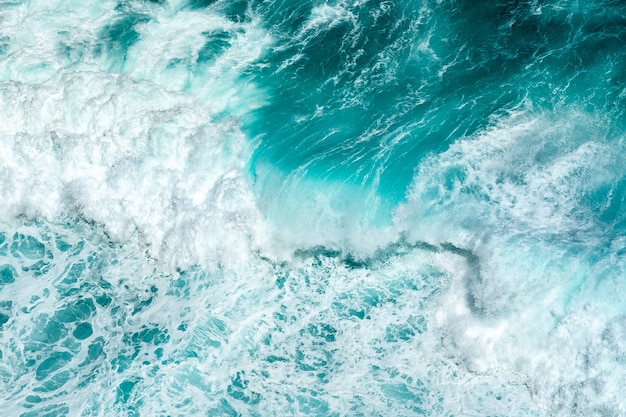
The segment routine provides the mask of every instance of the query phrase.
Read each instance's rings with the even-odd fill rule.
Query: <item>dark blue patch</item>
[[[17,272],[13,266],[4,264],[6,265],[0,265],[0,287],[4,285],[9,284],[15,282],[15,280],[17,276]]]
[[[72,357],[68,352],[54,352],[37,367],[35,377],[38,382],[46,378],[54,372],[60,369],[70,362]]]
[[[128,13],[118,17],[111,23],[104,26],[99,33],[99,38],[102,42],[95,50],[96,54],[104,53],[112,60],[123,63],[127,58],[128,50],[139,40],[140,35],[136,28],[138,24],[147,23],[150,19],[145,15],[132,13]]]
[[[91,324],[87,322],[83,322],[78,325],[73,332],[73,336],[77,339],[80,340],[84,340],[88,338],[93,334],[93,330]]]
[[[198,52],[197,63],[199,64],[203,64],[211,62],[227,48],[231,45],[229,40],[231,36],[228,32],[222,31],[215,31],[211,32],[204,32],[203,34],[207,40],[205,44]]]

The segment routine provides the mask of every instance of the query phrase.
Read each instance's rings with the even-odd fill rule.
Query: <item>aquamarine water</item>
[[[626,3],[619,0],[400,0],[396,1],[190,0],[56,1],[0,0],[0,415],[15,416],[626,416]]]

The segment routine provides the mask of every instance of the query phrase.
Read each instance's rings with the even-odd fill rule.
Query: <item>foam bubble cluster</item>
[[[621,278],[625,269],[622,247],[623,211],[612,209],[610,215],[601,209],[621,204],[613,193],[621,186],[624,163],[621,150],[623,141],[606,130],[597,129],[598,121],[575,112],[568,115],[508,118],[480,136],[454,144],[447,152],[425,161],[415,179],[408,202],[397,210],[397,224],[407,225],[409,239],[445,242],[442,246],[465,257],[474,270],[470,276],[457,280],[443,298],[438,317],[444,327],[449,327],[458,354],[466,360],[469,368],[479,373],[520,375],[540,408],[550,415],[588,414],[603,409],[618,416],[625,408],[618,396],[621,364],[615,360],[621,348],[607,346],[607,338],[616,324],[624,321],[622,303],[626,294]]]
[[[0,3],[0,393],[0,408],[9,416],[269,415],[356,416],[418,415],[625,416],[626,294],[626,162],[624,158],[624,7],[618,2],[572,2],[556,0],[541,3],[432,1],[404,2],[174,0],[170,1],[34,2],[29,0]]]
[[[176,266],[188,266],[219,250],[210,243],[230,241],[235,253],[245,254],[252,232],[249,228],[260,222],[243,169],[244,154],[243,137],[235,124],[211,122],[210,114],[191,99],[180,94],[170,93],[147,81],[134,82],[126,77],[92,72],[77,72],[56,77],[43,84],[6,83],[1,88],[0,110],[9,117],[2,132],[6,151],[2,155],[5,221],[22,214],[50,219],[78,215],[105,225],[107,232],[115,240],[122,241],[138,235],[150,254]]]

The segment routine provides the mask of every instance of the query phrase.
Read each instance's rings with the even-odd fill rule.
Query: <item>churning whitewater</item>
[[[619,0],[235,0],[0,0],[0,410],[9,417],[143,416],[626,416],[626,3]]]

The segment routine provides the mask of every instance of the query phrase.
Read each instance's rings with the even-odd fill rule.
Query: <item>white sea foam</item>
[[[252,236],[261,234],[251,230],[262,224],[254,203],[249,183],[244,174],[245,149],[242,136],[236,125],[226,122],[212,123],[210,114],[194,100],[179,94],[169,93],[149,81],[135,82],[125,77],[93,72],[77,72],[56,77],[44,84],[6,83],[0,87],[0,111],[8,117],[2,133],[3,152],[0,156],[4,202],[3,221],[23,214],[52,220],[62,215],[78,214],[87,219],[101,223],[115,240],[124,241],[137,233],[152,255],[174,266],[187,266],[229,247],[238,255],[245,256]]]
[[[623,239],[620,235],[607,243],[600,222],[581,201],[581,191],[619,180],[624,163],[621,143],[595,127],[597,119],[574,114],[509,119],[422,162],[406,202],[396,211],[392,225],[378,229],[369,223],[380,203],[374,192],[364,197],[355,185],[326,183],[321,187],[297,173],[282,184],[280,175],[260,173],[270,183],[260,184],[261,208],[274,207],[271,245],[245,172],[246,142],[235,123],[214,113],[245,111],[262,101],[254,85],[240,89],[237,70],[253,61],[271,40],[254,24],[235,24],[206,13],[179,12],[175,4],[156,20],[135,27],[142,36],[117,74],[107,74],[111,61],[85,56],[88,46],[59,59],[58,42],[91,45],[95,28],[110,20],[111,2],[85,9],[70,3],[49,3],[50,10],[23,3],[4,13],[2,32],[13,40],[1,63],[0,113],[6,117],[0,131],[1,222],[43,242],[54,257],[44,281],[24,269],[35,266],[21,255],[5,256],[21,279],[2,287],[2,295],[15,304],[2,335],[1,385],[8,394],[3,408],[13,415],[23,412],[27,395],[54,377],[36,378],[24,365],[31,356],[39,363],[59,348],[79,351],[55,376],[72,369],[70,382],[44,399],[92,416],[129,413],[119,402],[119,385],[130,380],[138,385],[126,401],[149,415],[205,414],[229,399],[236,414],[329,414],[464,415],[502,414],[503,409],[514,415],[625,415],[623,398],[625,344]],[[95,294],[61,294],[69,265],[94,262],[91,274],[80,278],[97,289],[104,275],[114,307],[100,306],[93,315],[93,339],[106,337],[105,354],[86,368],[79,368],[89,349],[73,346],[69,336],[59,346],[36,341],[36,335],[64,302]],[[79,217],[102,225],[107,234],[75,221],[67,239],[75,247],[82,238],[88,248],[80,255],[64,255],[50,236],[61,232],[22,223],[22,216],[58,223]],[[151,343],[137,342],[139,358],[123,369],[115,361],[134,352],[126,340],[149,326],[167,333],[161,359]],[[198,67],[197,56],[206,40],[205,28],[226,33],[231,46],[210,65]],[[309,23],[328,26],[347,18],[341,7],[319,6]],[[345,250],[339,254],[294,253],[293,248],[309,249],[316,244]],[[278,253],[287,263],[271,262],[254,251]],[[172,271],[199,263],[204,266],[183,275]],[[397,254],[376,252],[399,240]],[[32,353],[23,341],[33,339],[41,353]],[[97,379],[85,388],[79,384],[92,373]],[[146,13],[161,5],[142,3]],[[69,25],[76,30],[62,35],[58,30]],[[71,333],[78,323],[65,324]],[[110,240],[125,243],[115,249]],[[357,259],[344,258],[349,250]]]
[[[252,82],[244,82],[240,77],[243,71],[249,68],[265,51],[272,43],[272,39],[268,32],[262,28],[262,23],[255,16],[248,23],[235,23],[220,15],[187,11],[183,10],[170,16],[162,16],[141,26],[140,31],[141,38],[129,54],[127,73],[136,79],[149,79],[168,89],[187,92],[200,100],[206,108],[214,114],[226,112],[233,118],[265,104],[265,99]],[[212,42],[217,42],[214,53],[204,58],[208,62],[203,62],[201,55],[204,47]]]
[[[538,232],[551,231],[562,233],[586,230],[593,226],[591,213],[579,213],[582,208],[580,202],[584,192],[619,180],[621,155],[614,149],[621,146],[619,139],[608,143],[607,132],[596,127],[602,121],[575,112],[565,115],[513,119],[512,123],[494,127],[475,139],[461,141],[444,154],[433,158],[420,165],[420,171],[409,193],[409,204],[399,210],[398,219],[406,216],[439,218],[438,211],[458,223],[465,222],[468,228],[485,222],[493,227],[506,227],[511,234],[526,231],[529,227]],[[442,236],[438,240],[457,241],[453,235]],[[429,229],[437,231],[446,231],[445,227]],[[576,214],[587,214],[581,218]]]
[[[410,238],[432,242],[451,242],[475,269],[468,275],[457,274],[434,314],[443,334],[449,334],[455,356],[463,358],[470,371],[482,375],[514,375],[521,389],[526,388],[541,411],[550,415],[589,415],[603,410],[610,415],[622,415],[626,407],[618,392],[624,365],[616,359],[623,347],[606,343],[607,334],[624,324],[623,308],[618,306],[626,295],[626,289],[620,281],[626,266],[624,258],[606,250],[612,239],[603,225],[585,202],[585,194],[604,186],[609,187],[621,178],[624,164],[621,141],[598,127],[598,120],[574,112],[556,116],[515,116],[474,137],[456,143],[446,152],[428,159],[421,165],[410,192],[408,202],[396,211],[396,225],[407,230]]]
[[[6,119],[0,131],[2,180],[0,186],[4,198],[3,221],[22,215],[53,220],[62,215],[80,216],[103,224],[112,238],[121,242],[133,236],[154,256],[172,267],[188,266],[231,248],[235,257],[246,257],[250,240],[263,234],[251,231],[263,223],[255,207],[244,167],[248,152],[242,134],[233,119],[213,121],[218,113],[227,112],[235,116],[259,105],[262,99],[252,83],[239,81],[241,70],[257,59],[271,40],[256,22],[236,24],[205,10],[192,12],[173,4],[129,3],[123,13],[150,16],[131,27],[138,37],[123,57],[108,54],[99,37],[104,29],[122,17],[113,3],[94,3],[91,8],[57,2],[36,7],[24,2],[3,10],[0,34],[10,39],[6,53],[1,58],[0,110]],[[212,40],[210,34],[217,33],[225,39],[209,62],[197,62],[199,50]],[[120,75],[107,74],[110,69],[120,71]]]
[[[315,30],[320,26],[326,29],[345,21],[353,21],[355,18],[347,6],[344,2],[340,2],[334,6],[327,3],[322,4],[313,8],[307,22],[303,27],[303,31]]]
[[[3,136],[10,150],[2,160],[8,197],[4,222],[19,214],[55,219],[72,210],[103,224],[110,236],[127,241],[135,230],[152,256],[175,265],[188,265],[203,258],[229,263],[229,267],[187,278],[188,298],[161,295],[138,316],[131,314],[137,296],[154,285],[162,295],[176,289],[136,253],[111,265],[106,276],[120,276],[118,303],[128,309],[122,328],[99,310],[93,336],[107,336],[111,341],[105,346],[111,359],[125,352],[124,335],[137,333],[149,322],[168,330],[171,340],[163,346],[165,360],[144,383],[141,379],[127,401],[154,415],[222,408],[221,398],[263,396],[260,410],[269,415],[279,410],[289,414],[328,410],[348,414],[356,410],[411,415],[422,411],[432,415],[499,413],[504,406],[515,415],[587,415],[601,409],[617,415],[625,411],[619,395],[623,380],[624,287],[619,278],[626,268],[622,258],[605,257],[588,242],[573,247],[549,236],[572,233],[569,217],[578,210],[576,197],[555,196],[573,206],[553,209],[545,192],[576,193],[576,186],[541,187],[526,194],[549,208],[528,213],[529,202],[501,204],[514,185],[523,195],[524,178],[504,184],[490,179],[504,171],[511,179],[528,156],[517,149],[548,126],[539,120],[508,129],[502,126],[469,141],[482,141],[478,148],[461,141],[436,161],[425,160],[408,203],[396,212],[396,233],[410,231],[407,246],[396,254],[370,259],[367,268],[348,266],[340,256],[297,255],[281,267],[250,254],[249,247],[269,247],[256,239],[264,234],[246,180],[242,175],[242,137],[234,125],[211,123],[209,114],[192,99],[163,90],[149,81],[135,82],[125,77],[81,72],[61,76],[46,84],[7,83],[1,90],[0,111],[16,115]],[[532,181],[581,181],[569,173],[582,172],[586,181],[616,162],[608,158],[585,170],[595,148],[605,146],[600,136],[590,145],[582,143],[556,148],[561,154],[547,155],[539,169],[522,171]],[[116,387],[149,369],[138,359],[121,375],[108,367],[84,402],[60,395],[67,406],[96,415],[124,412],[116,404]],[[8,293],[16,302],[37,306],[33,311],[51,316],[62,299],[54,293],[33,305],[33,292],[22,289]],[[17,413],[20,397],[39,385],[24,372],[14,379],[31,385],[12,394]],[[328,243],[321,225],[308,224],[320,243]],[[416,222],[411,210],[422,210],[429,227]],[[22,328],[35,329],[31,316],[21,314]],[[330,215],[342,219],[344,208],[329,205]],[[153,362],[149,344],[141,347],[142,356]],[[427,168],[435,182],[419,184]],[[68,364],[76,367],[84,358],[84,350]],[[179,321],[186,320],[189,331],[176,331]],[[9,356],[5,364],[19,364],[20,356]],[[411,247],[416,239],[433,245]],[[251,410],[233,402],[238,413]],[[436,181],[454,178],[446,188]],[[471,184],[491,184],[476,190]],[[466,211],[454,212],[454,202]],[[78,378],[65,387],[77,387]]]

